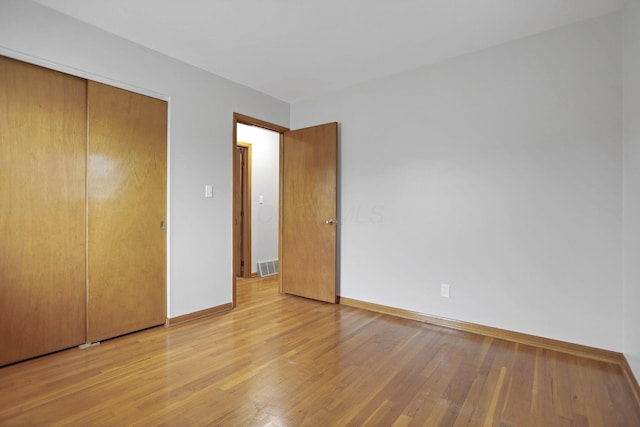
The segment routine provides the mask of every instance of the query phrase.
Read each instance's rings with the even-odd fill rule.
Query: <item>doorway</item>
[[[271,215],[260,217],[263,222],[268,218],[273,224],[277,223],[275,236],[277,248],[275,261],[278,265],[280,292],[332,303],[337,303],[337,176],[338,122],[333,122],[290,131],[286,128],[236,113],[233,115],[233,147],[234,153],[238,144],[240,129],[245,125],[254,130],[260,129],[272,131],[278,139],[278,188],[277,209],[271,209]],[[239,164],[234,157],[233,168],[234,196],[240,191]],[[233,273],[232,307],[236,307],[237,277]],[[252,203],[261,205],[266,202],[258,193],[256,202],[255,188],[252,192]],[[234,203],[234,218],[238,218],[240,205]],[[234,249],[239,234],[234,221]],[[240,252],[233,250],[233,261],[236,266]],[[256,265],[257,257],[253,254],[251,268]],[[255,246],[255,230],[252,230],[252,246]],[[261,180],[252,179],[252,186]],[[257,210],[253,210],[252,215],[255,220]],[[255,165],[256,156],[252,158]]]
[[[236,282],[238,278],[246,279],[259,275],[258,264],[263,265],[277,263],[279,257],[280,153],[281,133],[288,129],[234,113],[233,144],[234,161],[233,166],[233,305],[236,306]]]

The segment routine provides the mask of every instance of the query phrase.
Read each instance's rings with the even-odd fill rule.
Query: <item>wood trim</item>
[[[206,309],[167,319],[165,325],[166,327],[170,327],[187,322],[201,319],[230,311],[233,307],[233,303],[224,304]]]
[[[246,148],[246,162],[243,179],[244,186],[243,191],[244,218],[242,222],[244,229],[242,234],[243,236],[242,242],[243,252],[243,259],[245,263],[243,271],[243,278],[251,278],[252,260],[252,144],[245,142],[237,142],[235,146],[240,146]]]
[[[255,118],[238,113],[233,113],[234,123],[240,123],[260,127],[280,133],[285,132],[290,130],[285,127],[271,123]],[[235,143],[235,137],[234,140]]]
[[[632,391],[636,401],[640,406],[640,386],[624,354],[617,352],[527,334],[436,316],[362,301],[338,296],[338,303],[347,306],[358,308],[449,328],[527,345],[614,364],[619,365]]]
[[[620,362],[621,367],[625,377],[627,380],[631,388],[637,403],[640,407],[640,386],[634,374],[626,357],[622,355]]]
[[[623,354],[616,352],[537,336],[457,320],[376,304],[343,297],[338,297],[340,304],[404,318],[414,320],[489,337],[496,338],[518,343],[601,361],[622,365]]]
[[[235,152],[237,143],[237,126],[238,120],[234,112],[233,119],[232,140],[231,151],[232,173],[232,245],[231,249],[232,253],[232,263],[231,267],[232,285],[232,303],[231,301],[232,308],[236,308],[236,265],[237,261],[236,250],[235,224],[236,214],[236,204],[233,198],[236,193],[236,183],[237,165]]]
[[[283,204],[284,170],[284,132],[281,132],[279,140],[279,188],[278,225],[278,252],[279,272],[282,271],[283,261],[282,253],[283,253],[282,239],[283,231]],[[279,273],[278,278],[279,293],[284,294],[282,275]]]

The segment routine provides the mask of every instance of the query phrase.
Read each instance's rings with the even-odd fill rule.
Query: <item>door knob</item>
[[[328,225],[333,225],[335,222],[336,221],[332,218],[329,219],[324,222]]]

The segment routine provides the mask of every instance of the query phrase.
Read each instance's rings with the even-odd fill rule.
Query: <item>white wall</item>
[[[28,1],[1,0],[0,5],[0,54],[24,59],[92,79],[147,93],[156,93],[170,99],[169,200],[170,215],[169,224],[170,243],[169,318],[231,302],[232,258],[231,244],[232,234],[232,149],[233,111],[288,127],[289,106],[285,103],[144,48]],[[215,198],[204,199],[204,184],[215,185]]]
[[[341,191],[341,247],[340,296],[607,349],[622,351],[621,276],[621,50],[620,15],[614,14],[499,46],[292,105],[292,129],[330,121],[340,121]],[[451,284],[451,299],[439,297],[441,283]]]
[[[624,307],[624,353],[634,372],[636,378],[640,379],[640,219],[640,0],[631,0],[623,11],[624,20],[623,24],[624,104],[623,129],[624,147],[624,218],[623,243],[624,258],[623,269],[624,291],[623,303]]]
[[[278,260],[278,218],[279,196],[279,156],[280,134],[276,132],[253,126],[238,124],[237,135],[237,141],[251,143],[252,147],[252,272],[257,272],[257,261]],[[262,195],[262,203],[259,202]]]

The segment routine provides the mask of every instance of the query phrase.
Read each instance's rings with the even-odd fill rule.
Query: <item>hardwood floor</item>
[[[106,341],[101,345],[83,350],[75,348],[0,369],[0,425],[36,425],[113,426],[136,425],[314,426],[367,425],[394,426],[640,426],[640,410],[619,366],[357,309],[278,294],[277,282],[273,278],[238,281],[238,307],[231,312],[169,328],[160,327]]]

